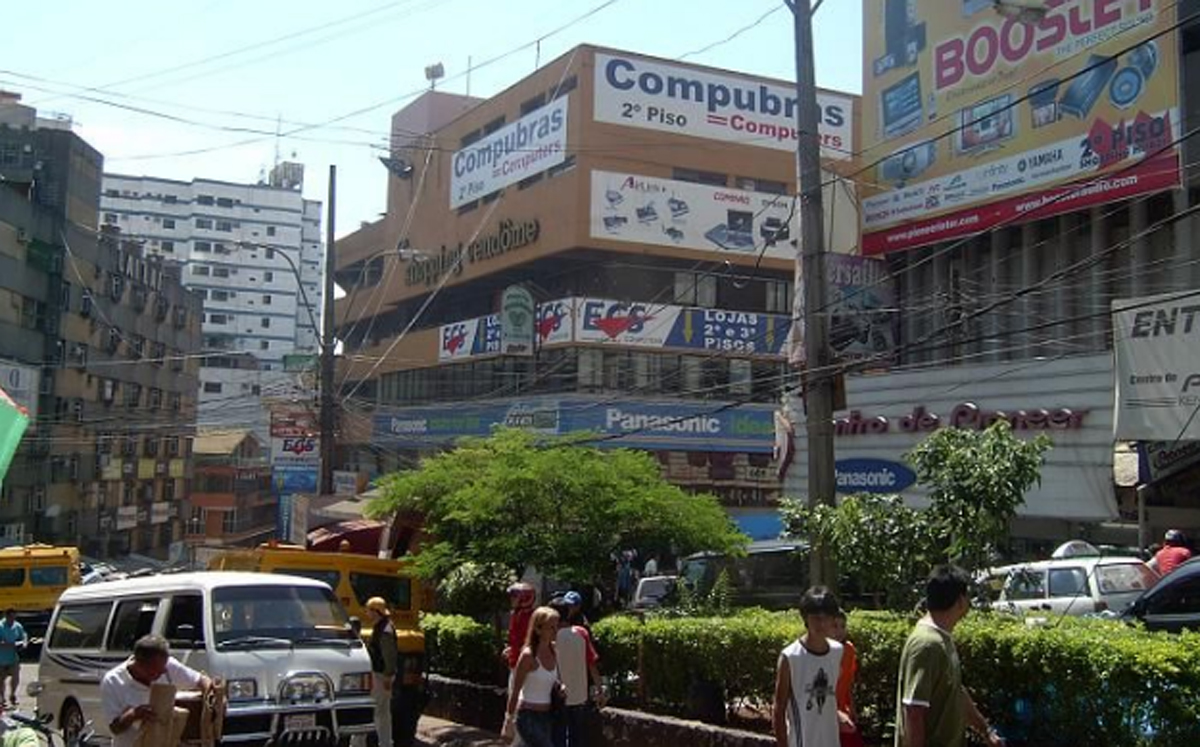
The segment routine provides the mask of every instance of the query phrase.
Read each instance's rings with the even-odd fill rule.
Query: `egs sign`
[[[312,438],[286,438],[282,440],[281,450],[285,453],[300,456],[312,453],[316,451],[317,447],[316,439]]]

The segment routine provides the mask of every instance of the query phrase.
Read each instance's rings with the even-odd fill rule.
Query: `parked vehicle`
[[[1077,556],[1008,566],[1002,590],[992,608],[1026,615],[1033,614],[1079,616],[1107,611],[1120,613],[1156,582],[1158,576],[1140,559],[1125,557]]]
[[[67,737],[78,735],[90,719],[102,737],[110,737],[102,711],[99,683],[106,672],[130,657],[135,641],[147,634],[160,634],[170,642],[173,654],[185,664],[226,682],[228,701],[223,741],[260,747],[269,744],[325,742],[373,732],[373,702],[370,695],[370,659],[361,640],[353,633],[346,613],[327,584],[304,578],[258,573],[206,572],[165,575],[80,586],[67,590],[59,600],[41,656],[38,681],[28,689],[37,699],[38,712],[54,715]]]
[[[1140,620],[1150,630],[1176,632],[1187,630],[1200,630],[1200,557],[1185,562],[1159,581],[1128,608],[1123,616],[1126,621]]]
[[[73,547],[34,544],[0,549],[0,610],[14,608],[17,619],[24,628],[34,649],[41,644],[52,612],[59,597],[67,589],[82,583],[79,551]]]
[[[409,561],[388,559],[349,552],[317,552],[295,545],[268,543],[250,550],[230,550],[214,556],[209,564],[209,570],[236,570],[288,575],[314,579],[328,584],[351,616],[361,621],[369,620],[365,606],[370,598],[377,596],[387,600],[396,632],[399,653],[398,672],[400,676],[400,714],[398,731],[409,744],[415,739],[416,727],[427,700],[425,674],[426,641],[418,620],[423,587],[411,570]],[[371,628],[365,625],[360,633],[369,640]]]
[[[706,591],[710,589],[722,571],[727,571],[734,591],[733,601],[736,606],[759,606],[771,609],[786,609],[795,607],[807,587],[808,577],[807,545],[801,542],[778,540],[751,542],[744,556],[735,557],[708,552],[695,554],[684,559],[681,564],[681,576],[692,588]]]
[[[634,610],[644,610],[655,609],[661,606],[663,602],[676,588],[678,577],[673,575],[661,575],[641,578],[635,591],[631,606]]]

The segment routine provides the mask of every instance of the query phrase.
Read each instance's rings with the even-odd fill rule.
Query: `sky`
[[[76,132],[104,154],[106,171],[186,180],[198,177],[252,183],[279,158],[306,163],[305,197],[325,200],[329,164],[338,167],[336,230],[340,238],[385,209],[386,172],[377,159],[385,153],[390,116],[427,88],[424,67],[440,61],[447,74],[439,89],[466,94],[468,59],[473,60],[469,93],[483,98],[496,94],[581,42],[788,80],[794,79],[794,47],[791,16],[781,0],[346,0],[336,3],[303,0],[193,0],[189,3],[164,3],[159,0],[46,0],[22,5],[0,54],[0,89],[21,93],[44,116],[59,113],[72,116]],[[861,0],[825,0],[815,19],[816,77],[820,86],[857,93],[861,88]]]

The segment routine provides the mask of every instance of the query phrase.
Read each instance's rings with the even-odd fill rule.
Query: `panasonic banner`
[[[709,71],[702,68],[657,61],[637,56],[596,53],[594,115],[598,122],[794,152],[798,138],[795,90],[790,84]],[[822,91],[818,93],[819,123],[823,158],[847,160],[853,152],[853,98]]]
[[[562,97],[454,153],[452,163],[450,205],[455,209],[564,162],[566,153],[568,98]]]

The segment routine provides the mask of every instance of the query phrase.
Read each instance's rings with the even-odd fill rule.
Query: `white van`
[[[41,656],[38,681],[30,689],[42,714],[52,714],[65,731],[75,733],[90,719],[100,737],[110,736],[100,700],[99,684],[105,672],[129,658],[135,641],[147,634],[159,634],[169,641],[173,655],[188,666],[226,681],[229,699],[222,744],[309,743],[324,743],[333,737],[346,744],[351,736],[373,732],[373,704],[370,695],[370,659],[361,641],[352,630],[343,607],[326,584],[314,580],[270,574],[227,572],[205,572],[156,576],[79,586],[64,591],[53,613]]]

